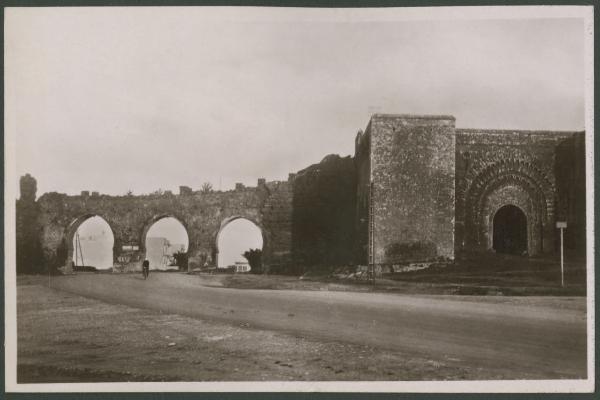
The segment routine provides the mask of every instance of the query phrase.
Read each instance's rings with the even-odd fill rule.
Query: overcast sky
[[[38,193],[57,191],[75,194],[88,189],[110,194],[147,193],[160,188],[177,192],[179,184],[198,189],[206,181],[225,190],[240,182],[254,186],[258,177],[277,180],[320,160],[327,154],[353,155],[355,133],[366,126],[372,112],[455,115],[458,127],[575,130],[584,130],[584,27],[582,19],[394,20],[402,11],[388,11],[385,18],[361,18],[359,13],[340,10],[302,11],[253,9],[169,8],[39,9],[8,9],[5,26],[7,134],[16,137],[16,171],[19,176],[29,172],[38,180]]]

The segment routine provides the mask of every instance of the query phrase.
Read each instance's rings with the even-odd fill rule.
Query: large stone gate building
[[[566,247],[581,254],[585,253],[585,149],[583,132],[568,132],[456,129],[454,117],[375,114],[364,131],[356,136],[354,157],[326,156],[322,162],[290,175],[287,181],[268,182],[259,178],[256,188],[237,184],[235,190],[206,192],[180,187],[180,192],[137,196],[112,196],[84,191],[77,196],[49,192],[36,199],[36,181],[30,176],[21,177],[21,196],[17,203],[17,266],[21,273],[37,266],[58,267],[69,265],[73,258],[73,236],[81,223],[92,216],[102,216],[112,228],[115,241],[113,253],[115,266],[138,266],[145,255],[145,237],[151,224],[164,217],[174,217],[184,225],[188,233],[190,269],[205,265],[215,265],[219,252],[217,240],[220,231],[231,221],[242,217],[255,223],[263,233],[263,264],[271,272],[302,270],[305,266],[363,264],[386,265],[454,258],[458,253],[468,251],[495,251],[534,256],[557,250],[555,221],[567,220]]]
[[[534,256],[555,251],[557,247],[555,221],[568,221],[566,246],[583,254],[585,246],[585,149],[583,132],[456,129],[454,116],[373,115],[365,132],[357,134],[355,158],[358,184],[357,196],[357,234],[362,252],[357,259],[362,263],[389,264],[437,258],[452,258],[460,251],[496,251]]]

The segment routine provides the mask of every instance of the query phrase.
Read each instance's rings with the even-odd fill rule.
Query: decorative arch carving
[[[555,189],[554,184],[535,163],[512,158],[505,160],[498,161],[481,169],[479,173],[473,177],[472,182],[465,191],[464,200],[464,207],[465,239],[469,248],[491,249],[490,233],[491,225],[490,218],[496,210],[489,210],[490,198],[494,196],[498,197],[498,191],[503,188],[512,187],[515,195],[521,192],[521,199],[519,207],[528,209],[527,213],[529,237],[528,251],[530,255],[550,250],[553,234],[551,223],[554,213]],[[496,206],[501,207],[502,203]]]

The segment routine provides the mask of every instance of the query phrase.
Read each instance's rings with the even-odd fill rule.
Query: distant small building
[[[236,261],[235,264],[235,272],[249,272],[251,269],[250,264],[249,266],[248,262],[240,261]]]

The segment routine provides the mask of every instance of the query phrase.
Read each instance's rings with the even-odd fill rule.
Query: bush
[[[249,273],[258,274],[262,273],[262,249],[250,249],[246,251],[241,255],[247,259],[251,269]]]
[[[202,184],[201,192],[204,193],[209,193],[213,191],[213,187],[211,183],[210,182],[206,182]]]
[[[187,270],[188,268],[188,256],[187,252],[180,251],[173,253],[173,257],[175,261],[175,265],[179,267],[180,270]]]
[[[390,263],[426,260],[433,260],[437,258],[437,247],[435,243],[428,241],[418,241],[416,242],[397,242],[389,244],[385,249],[385,253],[386,261]]]

